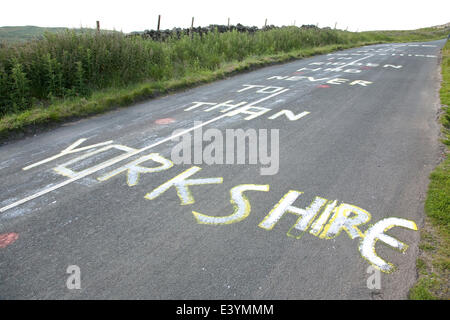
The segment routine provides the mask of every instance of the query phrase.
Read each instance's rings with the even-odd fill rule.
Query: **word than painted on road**
[[[235,102],[235,100],[229,100],[222,102],[215,102],[195,101],[185,108],[184,111],[189,111],[201,109],[205,112],[218,111],[225,114],[229,117],[235,116],[240,114],[245,115],[244,120],[252,120],[272,111],[274,111],[270,108],[255,105],[260,103],[290,90],[282,87],[259,85],[244,84],[242,89],[236,91],[239,93],[249,90],[255,91],[258,94],[267,94],[269,95],[252,103],[248,103],[247,101]],[[287,109],[284,109],[270,113],[267,119],[272,120],[280,118],[287,119],[290,121],[297,121],[311,113],[308,111],[302,111],[296,114],[291,110]]]
[[[0,213],[15,208],[35,199],[43,196],[104,169],[112,166],[119,162],[147,151],[148,150],[168,142],[173,141],[177,138],[196,130],[202,127],[226,118],[241,115],[247,120],[257,117],[271,110],[272,109],[255,106],[258,104],[290,90],[278,87],[274,89],[269,86],[264,88],[259,88],[257,93],[271,93],[256,101],[244,104],[240,103],[238,108],[232,109],[225,113],[207,121],[203,122],[185,130],[180,130],[170,136],[161,139],[147,146],[138,149],[119,145],[112,145],[112,140],[85,147],[79,147],[86,139],[80,139],[56,155],[29,165],[22,169],[26,171],[70,154],[77,153],[98,147],[102,147],[101,149],[92,151],[81,157],[88,157],[96,155],[98,153],[114,149],[126,152],[121,155],[83,171],[75,174],[69,169],[64,167],[58,168],[58,173],[62,174],[69,177],[69,179],[47,187],[23,198],[19,200],[13,199],[13,201],[7,200],[8,204],[0,208]],[[282,110],[271,116],[271,120],[285,115],[290,121],[297,120],[306,114],[295,115],[289,110]],[[251,87],[260,87],[258,86],[247,85]]]
[[[384,272],[389,273],[395,270],[395,266],[379,256],[375,250],[376,243],[380,241],[393,248],[403,252],[407,251],[408,245],[385,233],[390,229],[398,227],[417,231],[417,226],[413,221],[392,217],[380,220],[363,232],[362,226],[367,224],[371,219],[371,213],[357,206],[317,196],[312,200],[309,206],[302,208],[295,205],[296,201],[302,196],[303,192],[293,189],[284,194],[281,198],[258,224],[259,228],[268,231],[273,230],[281,219],[288,215],[293,215],[298,219],[295,223],[287,232],[287,236],[298,240],[306,233],[324,240],[334,239],[344,232],[353,240],[359,239],[359,252],[370,264]],[[136,149],[124,145],[114,144],[110,141],[83,147],[79,146],[86,140],[82,139],[55,155],[23,169],[28,169],[64,156],[82,151],[87,152],[56,166],[53,171],[71,179],[75,179],[99,171],[98,168],[106,168],[105,164],[117,163],[117,159],[125,159],[123,154],[78,172],[69,167],[88,162],[88,158],[96,156],[113,148],[128,154],[136,154]],[[197,187],[193,190],[197,192],[199,187],[203,186],[210,190],[215,185],[220,185],[224,182],[224,177],[197,177],[203,168],[197,166],[193,166],[181,172],[174,173],[170,179],[145,194],[143,198],[150,201],[160,197],[174,196],[175,192],[181,206],[187,206],[196,203],[192,187]],[[241,222],[250,216],[252,209],[251,203],[247,195],[248,192],[270,192],[270,184],[258,184],[246,183],[232,187],[229,191],[232,211],[228,213],[205,212],[201,210],[191,210],[194,219],[198,224],[207,225],[228,225]],[[143,175],[152,174],[170,170],[174,167],[173,162],[157,153],[149,153],[107,172],[100,174],[96,179],[102,183],[115,177],[126,180],[128,186],[133,187],[139,184]]]

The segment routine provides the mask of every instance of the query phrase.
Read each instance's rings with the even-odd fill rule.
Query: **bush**
[[[188,75],[217,70],[222,64],[235,61],[240,61],[251,56],[262,56],[283,53],[320,46],[336,44],[354,44],[366,41],[390,41],[409,37],[411,33],[391,32],[376,32],[354,33],[337,30],[322,29],[312,26],[276,28],[272,26],[260,30],[239,25],[229,27],[213,26],[204,32],[197,32],[191,36],[185,31],[164,33],[163,41],[155,41],[148,34],[131,36],[118,32],[93,32],[77,33],[70,31],[59,33],[47,33],[42,40],[37,40],[21,44],[1,45],[0,50],[0,115],[28,109],[38,102],[42,105],[55,98],[62,98],[74,96],[86,97],[95,90],[112,87],[122,87],[145,80],[158,82],[164,80],[179,79]],[[412,35],[415,39],[436,36],[432,31]]]

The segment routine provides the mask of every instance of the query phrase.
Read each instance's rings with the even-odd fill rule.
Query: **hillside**
[[[0,42],[16,43],[25,42],[30,40],[42,38],[45,32],[60,33],[70,29],[69,28],[61,27],[50,27],[24,26],[7,26],[3,27],[0,27]],[[95,31],[95,29],[81,28],[71,29],[78,33],[93,32]]]

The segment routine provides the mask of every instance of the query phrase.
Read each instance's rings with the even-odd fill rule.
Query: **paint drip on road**
[[[5,248],[17,240],[19,236],[17,233],[7,233],[5,234],[0,234],[0,248]]]
[[[175,122],[175,119],[171,118],[161,118],[163,119],[159,119],[155,121],[155,124],[161,124],[159,125],[168,124]]]

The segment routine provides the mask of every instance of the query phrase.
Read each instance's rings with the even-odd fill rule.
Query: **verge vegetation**
[[[409,297],[411,299],[423,300],[434,299],[444,299],[448,300],[450,297],[449,289],[450,259],[450,159],[447,153],[442,163],[431,173],[427,196],[425,204],[425,213],[426,211],[425,226],[421,232],[421,241],[419,247],[421,252],[417,262],[418,276],[418,280],[414,287],[410,290]],[[443,112],[440,119],[443,126],[443,143],[450,147],[450,41],[447,42],[442,51],[442,61],[441,66],[442,78],[442,83],[440,91],[440,96]]]

